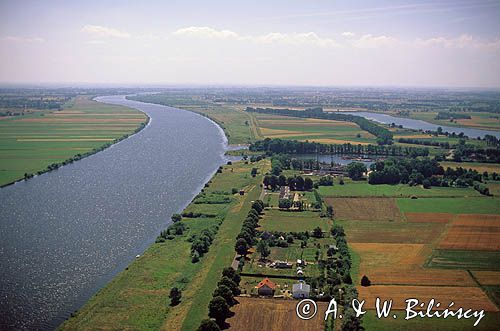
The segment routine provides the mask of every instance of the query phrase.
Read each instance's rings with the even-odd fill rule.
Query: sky
[[[195,1],[189,0],[145,1],[51,1],[0,0],[0,83],[35,83],[153,85],[194,85],[261,86],[387,86],[500,88],[500,0],[370,1],[299,0],[235,1]]]

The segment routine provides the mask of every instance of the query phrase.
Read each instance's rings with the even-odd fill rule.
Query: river
[[[159,232],[169,224],[171,215],[182,210],[199,191],[220,165],[226,161],[224,154],[228,143],[220,127],[208,119],[195,113],[169,107],[128,100],[123,96],[97,97],[98,101],[132,107],[149,114],[150,122],[145,129],[103,151],[52,172],[0,189],[0,330],[49,330],[54,329],[140,254],[152,243]]]
[[[341,112],[344,113],[364,117],[370,120],[384,124],[389,124],[394,123],[410,129],[421,130],[428,131],[426,130],[437,131],[438,126],[442,128],[444,132],[454,132],[458,134],[462,132],[467,136],[471,138],[483,137],[487,134],[500,138],[500,131],[485,130],[463,127],[453,127],[433,124],[425,121],[407,118],[395,117],[390,115],[370,112],[358,111],[354,112]]]

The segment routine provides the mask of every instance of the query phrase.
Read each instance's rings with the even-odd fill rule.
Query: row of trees
[[[333,155],[337,154],[341,155],[346,154],[360,155],[393,156],[408,156],[412,157],[423,156],[428,156],[430,151],[426,148],[414,147],[409,147],[398,145],[357,145],[348,143],[344,144],[324,144],[315,142],[291,140],[285,140],[278,138],[265,138],[267,139],[256,141],[249,146],[249,151],[260,152],[264,152],[270,155],[283,153],[286,154],[325,154]]]
[[[264,204],[261,200],[257,200],[252,203],[251,208],[246,217],[243,223],[241,230],[236,239],[237,239],[235,246],[235,251],[239,254],[243,256],[247,254],[248,249],[256,243],[257,230],[256,229],[258,225],[259,216],[264,209]]]
[[[349,114],[335,113],[325,113],[321,107],[309,108],[304,111],[285,109],[263,108],[257,108],[247,107],[246,112],[253,112],[269,114],[275,114],[284,116],[288,116],[308,118],[314,118],[332,120],[351,122],[358,124],[361,129],[369,132],[377,137],[377,143],[381,145],[392,144],[393,134],[385,128],[370,121],[363,117]]]
[[[228,267],[223,269],[220,281],[219,281],[209,304],[209,314],[210,319],[203,320],[197,330],[198,331],[218,331],[224,328],[226,319],[231,316],[230,308],[236,304],[235,296],[240,294],[239,284],[241,280],[239,273],[230,267]]]
[[[304,178],[301,176],[293,176],[287,177],[283,175],[275,176],[277,175],[266,175],[263,179],[263,185],[268,188],[274,191],[279,187],[285,186],[289,186],[291,190],[298,191],[309,191],[313,189],[314,184],[311,178],[308,177]]]
[[[428,146],[442,147],[440,148],[450,149],[451,147],[449,142],[445,142],[433,141],[429,139],[424,139],[404,138],[400,138],[399,137],[398,142],[403,143]]]

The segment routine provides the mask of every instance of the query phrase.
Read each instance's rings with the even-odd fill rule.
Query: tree
[[[171,219],[173,223],[176,223],[181,221],[182,220],[182,216],[179,214],[176,213],[172,215]]]
[[[259,214],[263,211],[264,207],[264,203],[261,200],[257,200],[252,203],[251,208],[256,210]]]
[[[258,171],[258,169],[256,168],[252,168],[251,173],[252,177],[255,177]]]
[[[307,177],[306,179],[305,177],[304,184],[304,190],[308,190],[306,191],[312,190],[314,184],[313,183],[313,182],[311,178]]]
[[[228,305],[231,306],[235,304],[233,293],[230,288],[225,285],[221,285],[217,287],[213,295],[215,297],[219,296],[224,298]]]
[[[364,274],[361,280],[361,286],[367,287],[371,285],[371,280],[370,282],[369,278],[365,275]]]
[[[218,283],[218,287],[219,286],[223,285],[228,287],[232,291],[234,296],[236,296],[240,294],[240,290],[237,284],[231,279],[224,275]]]
[[[431,186],[431,181],[430,183],[429,179],[424,179],[422,182],[423,187],[426,189],[430,188]]]
[[[266,257],[270,255],[271,251],[268,244],[266,240],[260,240],[257,245],[256,249],[258,253],[260,253],[262,261],[263,259],[264,261]]]
[[[236,243],[235,246],[235,250],[238,254],[242,255],[246,255],[248,250],[249,246],[247,242],[244,238],[239,238]]]
[[[321,238],[323,237],[323,233],[321,228],[320,227],[316,227],[313,231],[313,236],[317,238]]]
[[[241,278],[239,274],[231,267],[227,267],[223,269],[222,276],[228,277],[228,278],[232,280],[237,284],[239,284],[241,280]]]
[[[334,214],[334,211],[332,206],[328,205],[326,211],[326,212],[328,216],[328,217],[332,218]]]
[[[220,327],[218,326],[216,322],[211,319],[203,319],[201,323],[197,330],[198,331],[221,331]]]
[[[223,297],[217,296],[212,299],[209,304],[209,317],[214,318],[216,322],[219,327],[223,327],[224,325],[225,319],[230,316],[230,313],[229,306],[226,301]]]
[[[280,209],[289,209],[292,205],[292,201],[289,199],[280,199],[278,205]]]
[[[360,162],[352,162],[347,165],[347,170],[350,178],[354,180],[358,180],[362,178],[364,172],[366,172],[366,165]]]
[[[182,295],[181,290],[180,291],[177,287],[173,287],[170,291],[169,297],[171,300],[170,304],[171,306],[175,306],[179,304]]]

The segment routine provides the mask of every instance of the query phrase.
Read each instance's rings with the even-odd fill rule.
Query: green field
[[[463,198],[437,198],[433,199],[429,198],[416,199],[402,198],[396,200],[398,206],[402,212],[436,213],[467,214],[500,214],[500,198],[489,197]]]
[[[500,270],[500,251],[495,251],[491,252],[487,251],[474,251],[452,250],[434,250],[427,264],[429,267],[444,268],[460,269],[483,270]]]
[[[255,200],[260,193],[257,183],[263,179],[259,176],[255,177],[249,176],[251,168],[257,165],[239,162],[229,166],[224,166],[223,173],[214,176],[209,187],[203,190],[210,195],[216,195],[218,191],[230,191],[231,187],[248,188],[245,196],[235,195],[233,201],[217,215],[225,218],[209,250],[198,263],[191,263],[190,250],[191,245],[187,240],[191,234],[208,227],[215,222],[215,218],[183,218],[190,230],[183,236],[161,243],[155,243],[138,259],[99,292],[79,311],[60,327],[65,330],[84,329],[90,330],[99,329],[169,329],[169,325],[176,325],[185,330],[194,330],[207,314],[208,305],[223,268],[230,264],[234,256],[234,239],[240,230],[242,221],[249,209],[250,201]],[[173,308],[168,305],[168,293],[173,285],[183,289],[181,304]],[[269,167],[268,161],[261,161],[257,167],[261,168],[261,174]],[[197,206],[213,207],[208,204],[197,204]]]
[[[326,218],[319,218],[319,212],[305,211],[300,212],[290,211],[282,211],[275,209],[267,209],[263,218],[259,223],[262,231],[271,231],[294,232],[312,231],[315,228],[319,226],[326,232],[331,226],[331,220]]]
[[[60,111],[40,111],[28,116],[9,118],[0,120],[0,186],[14,181],[23,178],[25,173],[32,174],[45,169],[48,165],[61,162],[78,154],[82,154],[93,150],[133,132],[147,119],[146,115],[134,109],[100,103],[90,100],[86,97],[78,97],[71,106]]]
[[[389,331],[403,331],[418,330],[441,331],[455,331],[478,330],[484,331],[497,329],[500,322],[500,313],[496,313],[486,312],[484,317],[476,327],[472,327],[476,320],[475,318],[465,319],[460,319],[449,317],[447,319],[439,318],[423,318],[417,317],[410,320],[405,320],[405,313],[400,311],[396,313],[397,317],[395,320],[393,317],[377,319],[375,311],[370,310],[363,316],[363,326],[366,330]]]
[[[426,189],[420,186],[415,186],[411,187],[403,184],[391,185],[385,184],[375,185],[371,185],[366,182],[358,182],[346,181],[346,185],[322,186],[319,187],[318,192],[325,197],[409,197],[413,196],[422,197],[446,197],[481,196],[478,192],[471,188],[434,187]]]

